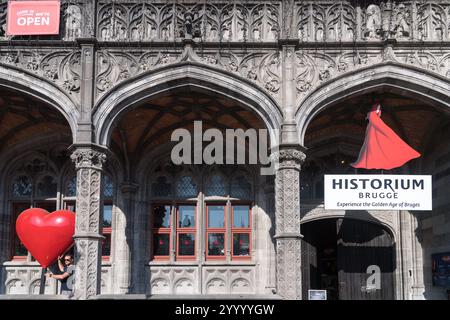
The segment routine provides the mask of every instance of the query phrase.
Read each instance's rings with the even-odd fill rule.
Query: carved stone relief
[[[73,41],[77,38],[81,37],[82,29],[81,31],[82,21],[82,17],[81,8],[77,5],[73,5],[71,4],[66,7],[63,14],[64,20],[65,21],[64,30],[63,40],[69,41]]]
[[[143,3],[137,4],[100,2],[98,17],[98,33],[101,40],[109,41],[130,39],[135,41],[156,40],[163,41],[186,37],[189,33],[193,37],[200,37],[205,41],[269,41],[278,39],[280,10],[279,3],[265,3],[255,2],[244,5],[239,3],[231,3],[227,2],[219,3],[190,4],[172,3]]]
[[[196,294],[200,293],[198,289],[198,270],[196,267],[188,266],[183,267],[151,266],[150,269],[150,294]]]
[[[77,100],[80,89],[80,68],[81,70],[80,60],[81,56],[79,51],[63,51],[47,52],[39,50],[34,51],[26,50],[16,50],[14,51],[0,51],[0,62],[19,68],[24,69],[39,76],[41,76],[49,80],[71,95]]]

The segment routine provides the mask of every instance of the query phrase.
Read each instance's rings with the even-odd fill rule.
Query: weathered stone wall
[[[423,266],[423,271],[425,290],[424,294],[426,299],[447,299],[446,288],[436,287],[432,286],[432,265],[431,254],[438,253],[450,252],[450,201],[449,197],[450,171],[450,147],[449,143],[450,139],[450,127],[447,125],[433,129],[439,134],[439,140],[429,147],[430,155],[424,159],[422,169],[425,173],[433,175],[433,212],[417,213],[420,223],[416,231],[419,235],[422,252]]]

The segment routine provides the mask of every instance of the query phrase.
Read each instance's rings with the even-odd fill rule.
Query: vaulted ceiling
[[[32,139],[48,136],[56,137],[55,136],[67,138],[68,143],[71,144],[71,131],[69,125],[62,115],[51,107],[30,96],[26,96],[15,91],[2,88],[0,91],[0,152],[12,146],[26,142]]]
[[[184,128],[193,133],[195,120],[201,120],[203,132],[210,128],[216,128],[222,131],[230,128],[234,129],[265,128],[263,121],[254,113],[244,108],[233,101],[217,95],[210,95],[203,93],[190,91],[186,89],[166,94],[146,102],[125,113],[117,123],[112,135],[112,148],[120,153],[126,152],[131,158],[139,159],[143,152],[147,152],[153,148],[171,142],[171,133],[178,128]]]
[[[311,150],[326,149],[334,150],[343,149],[347,146],[347,151],[357,155],[364,140],[367,123],[366,116],[372,105],[373,97],[381,98],[382,112],[381,116],[382,120],[400,136],[407,143],[420,152],[426,147],[433,135],[434,130],[450,119],[436,108],[418,100],[391,93],[381,93],[379,94],[370,94],[357,97],[353,97],[329,107],[317,115],[310,124],[305,135],[305,146]]]

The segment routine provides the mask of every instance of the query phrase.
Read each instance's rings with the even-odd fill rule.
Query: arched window
[[[185,198],[193,197],[197,197],[198,193],[198,190],[197,185],[192,177],[188,175],[184,175],[186,176],[182,176],[177,180],[176,187],[177,196],[180,197],[187,197]]]
[[[252,188],[251,184],[246,177],[247,176],[241,175],[237,175],[232,178],[231,185],[230,195],[234,198],[245,199],[251,199],[252,195]]]
[[[151,240],[152,258],[156,260],[171,261],[194,260],[199,259],[229,261],[234,260],[251,260],[252,218],[252,209],[253,187],[250,179],[243,171],[237,171],[229,180],[222,172],[196,167],[191,172],[196,172],[195,176],[178,170],[178,176],[174,183],[175,196],[170,198],[167,193],[169,182],[162,176],[156,179],[152,184],[152,197],[154,197],[151,208],[150,223],[152,234]],[[203,182],[202,189],[196,184],[196,179]],[[207,197],[198,197],[199,192],[203,193]],[[161,173],[157,171],[156,176]],[[177,170],[173,170],[174,174]]]
[[[104,198],[112,198],[114,194],[114,185],[112,180],[110,176],[109,175],[105,175],[104,177],[103,194]]]
[[[12,194],[13,198],[26,197],[30,197],[32,194],[32,188],[33,190],[32,182],[31,178],[25,175],[21,175],[14,179],[14,180],[12,184]]]
[[[103,213],[102,230],[102,234],[105,238],[102,243],[102,260],[109,260],[111,252],[111,239],[112,235],[113,213],[113,199],[115,191],[115,187],[112,179],[110,175],[106,174],[105,173],[103,181]]]
[[[36,196],[41,197],[47,198],[51,198],[56,197],[57,191],[57,184],[53,176],[47,175],[46,175],[42,177],[39,181],[38,179]]]
[[[13,172],[17,174],[12,180],[10,186],[10,193],[9,198],[11,205],[11,232],[12,236],[11,249],[11,257],[15,260],[31,260],[32,258],[20,241],[16,234],[15,225],[17,218],[22,212],[32,207],[44,209],[49,212],[54,212],[57,208],[57,199],[58,185],[54,166],[48,160],[37,157],[23,160],[18,162],[19,167],[16,167]]]
[[[226,186],[224,180],[222,176],[217,174],[215,174],[210,177],[206,183],[205,188],[205,194],[208,196],[226,196],[227,194]]]
[[[172,184],[167,181],[167,177],[163,176],[159,176],[156,180],[152,185],[152,196],[157,197],[168,197],[172,196]]]
[[[74,175],[69,179],[68,180],[66,185],[65,196],[68,197],[76,197],[77,185],[77,179],[76,175]]]

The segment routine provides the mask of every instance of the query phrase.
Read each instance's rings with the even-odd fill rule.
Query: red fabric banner
[[[385,169],[387,170],[399,167],[411,160],[422,155],[413,149],[406,143],[389,127],[381,120],[381,113],[380,106],[377,102],[373,106],[367,117],[369,121],[366,131],[365,141],[362,147],[358,158],[355,163],[350,164],[355,168],[376,169]]]
[[[60,1],[8,1],[7,18],[7,35],[46,35],[59,34],[60,12]]]

